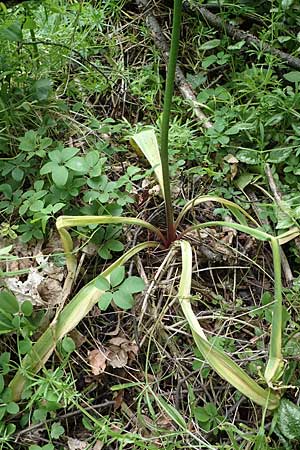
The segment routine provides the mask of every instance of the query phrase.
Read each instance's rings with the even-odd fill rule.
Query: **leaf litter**
[[[14,253],[15,257],[12,259],[8,258],[6,262],[1,262],[1,269],[3,273],[2,283],[16,296],[17,300],[21,303],[28,299],[34,306],[53,307],[59,305],[63,294],[63,283],[65,275],[65,271],[64,267],[55,265],[54,262],[50,261],[51,253],[53,254],[60,250],[61,244],[58,244],[59,237],[54,234],[46,244],[42,253],[42,243],[39,243],[34,246],[31,244],[21,244],[17,242],[14,247]],[[5,276],[6,270],[13,276]],[[27,273],[23,273],[24,269]],[[22,271],[22,273],[17,272]]]
[[[113,338],[108,341],[108,346],[97,349],[91,350],[88,354],[88,361],[91,367],[92,372],[95,376],[99,375],[104,372],[107,366],[114,368],[122,368],[132,361],[138,353],[138,347],[136,343],[131,341],[124,337],[117,336]]]

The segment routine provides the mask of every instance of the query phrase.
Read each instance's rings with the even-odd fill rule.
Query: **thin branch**
[[[263,42],[255,36],[250,33],[239,30],[231,25],[225,23],[221,18],[210,12],[207,8],[203,7],[199,7],[193,4],[186,5],[190,10],[194,12],[194,10],[198,11],[209,25],[213,26],[213,27],[224,31],[235,40],[238,41],[244,40],[248,46],[254,44],[258,47],[264,51],[276,56],[281,59],[290,66],[300,71],[300,59],[280,50],[273,47],[268,44]]]
[[[280,191],[279,191],[277,187],[269,164],[266,164],[265,168],[265,172],[268,180],[269,186],[271,191],[274,196],[276,202],[279,207],[282,200],[282,195]]]
[[[211,123],[199,107],[197,101],[196,96],[191,87],[189,83],[187,82],[183,72],[177,64],[175,75],[175,81],[183,97],[187,100],[192,104],[194,113],[201,123],[203,127],[208,129],[212,127]],[[151,12],[145,10],[146,23],[150,31],[151,31],[154,42],[157,47],[161,52],[164,59],[167,63],[169,56],[169,47],[167,42],[164,36],[160,26],[157,20]],[[136,4],[141,8],[146,8],[148,4],[148,0],[136,0]]]

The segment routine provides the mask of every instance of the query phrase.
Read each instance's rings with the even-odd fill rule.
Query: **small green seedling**
[[[51,173],[52,179],[55,184],[59,187],[65,186],[67,182],[69,175],[70,170],[75,172],[82,173],[86,173],[89,169],[83,157],[76,156],[80,149],[71,147],[64,148],[63,146],[59,145],[56,149],[52,151],[48,154],[50,161],[45,164],[40,170],[40,174],[43,175]]]
[[[29,447],[29,450],[54,450],[54,445],[50,444],[47,444],[43,446],[41,446],[34,444]]]
[[[218,428],[219,424],[225,419],[221,415],[220,416],[216,407],[213,403],[208,403],[202,407],[198,407],[194,408],[193,412],[195,419],[199,425],[204,431],[208,432],[212,431],[214,435],[217,435],[219,431]]]
[[[95,286],[104,292],[104,293],[98,303],[100,310],[105,311],[110,305],[113,300],[115,305],[122,309],[127,310],[132,308],[134,304],[134,297],[132,295],[143,291],[145,287],[145,284],[141,278],[136,276],[132,276],[125,278],[125,268],[122,266],[113,270],[109,277],[109,281],[104,278],[98,278],[95,282]]]

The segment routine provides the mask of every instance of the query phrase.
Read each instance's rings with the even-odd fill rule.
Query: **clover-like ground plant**
[[[105,292],[98,280],[109,280],[113,270],[123,265],[138,252],[151,248],[162,247],[173,251],[175,246],[181,254],[182,268],[178,294],[178,299],[197,346],[208,363],[220,376],[248,398],[265,409],[276,410],[280,403],[279,391],[274,388],[280,379],[283,367],[281,348],[282,334],[282,295],[280,246],[299,234],[297,229],[292,229],[288,232],[279,236],[274,236],[261,230],[255,220],[242,208],[230,201],[211,195],[202,196],[189,201],[183,208],[175,221],[171,195],[168,152],[169,119],[174,87],[174,80],[179,41],[182,7],[182,0],[174,0],[173,25],[170,54],[167,75],[160,140],[159,146],[154,130],[149,128],[133,136],[131,140],[133,146],[145,155],[153,169],[160,186],[165,206],[166,230],[161,230],[148,222],[132,217],[100,216],[62,216],[57,219],[57,228],[61,238],[66,256],[68,273],[65,285],[65,292],[70,293],[76,269],[76,258],[73,252],[73,241],[67,228],[99,224],[115,224],[134,225],[148,229],[157,239],[139,244],[129,250],[94,279],[84,286],[66,306],[58,313],[49,327],[37,341],[22,362],[21,366],[10,384],[15,402],[20,399],[27,380],[27,374],[32,375],[41,369],[55,349],[57,343],[85,317]],[[272,249],[274,269],[274,301],[268,358],[264,374],[265,386],[261,385],[241,368],[225,353],[209,342],[192,309],[190,300],[192,273],[192,249],[189,240],[189,233],[200,228],[226,226],[261,240],[269,242]],[[217,202],[228,208],[236,219],[235,223],[219,221],[196,224],[189,227],[181,233],[177,231],[180,223],[188,211],[207,201]]]

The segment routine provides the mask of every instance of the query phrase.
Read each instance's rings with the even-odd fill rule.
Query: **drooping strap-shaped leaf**
[[[182,257],[182,271],[180,281],[178,296],[184,315],[191,329],[193,337],[198,348],[211,367],[218,373],[220,377],[227,381],[244,395],[259,405],[270,410],[278,408],[279,403],[279,398],[269,389],[264,389],[242,369],[225,353],[214,347],[207,339],[204,332],[197,319],[192,309],[190,301],[191,292],[192,270],[192,252],[191,245],[186,241],[180,241]]]

